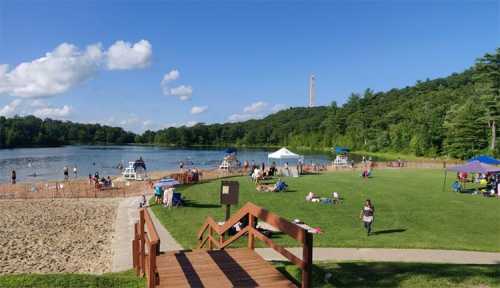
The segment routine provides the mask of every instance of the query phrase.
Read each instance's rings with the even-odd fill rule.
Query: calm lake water
[[[170,170],[177,169],[180,161],[199,168],[214,168],[219,165],[225,154],[222,149],[190,149],[136,146],[66,146],[51,148],[32,148],[4,149],[0,150],[0,182],[10,181],[11,170],[15,168],[18,181],[34,181],[63,179],[63,168],[67,165],[70,169],[70,173],[72,177],[72,168],[77,166],[79,177],[98,171],[101,175],[116,175],[121,172],[116,168],[120,162],[126,167],[129,161],[133,161],[142,156],[149,171],[158,170]],[[256,161],[256,163],[267,162],[267,154],[272,151],[260,149],[239,149],[237,156],[240,161]],[[326,163],[331,160],[331,155],[317,153],[304,155],[305,162]]]

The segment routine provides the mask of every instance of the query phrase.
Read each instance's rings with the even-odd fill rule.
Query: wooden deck
[[[156,257],[158,271],[160,284],[158,287],[215,287],[219,288],[228,287],[297,287],[291,281],[286,278],[269,263],[266,261],[253,250],[245,248],[236,249],[214,250],[210,251],[204,250],[198,250],[191,252],[171,252],[167,254],[162,254]]]
[[[139,220],[134,226],[134,239],[132,243],[134,268],[138,276],[146,276],[148,288],[165,287],[214,287],[218,288],[229,287],[297,287],[271,264],[267,262],[254,251],[254,239],[260,240],[268,246],[278,252],[302,270],[301,288],[311,288],[313,235],[303,228],[284,219],[273,213],[251,203],[247,203],[221,226],[212,217],[208,217],[198,233],[198,249],[194,251],[177,251],[163,254],[159,253],[160,239],[149,214],[147,210],[139,209]],[[302,244],[302,259],[293,254],[259,231],[256,226],[258,220],[266,222]],[[243,236],[247,237],[247,248],[228,249],[229,246]],[[229,230],[238,222],[247,222],[246,226],[232,236],[227,235]]]

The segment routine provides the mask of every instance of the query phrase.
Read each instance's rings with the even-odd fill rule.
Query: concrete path
[[[322,248],[318,247],[313,249],[313,261],[368,261],[393,262],[439,263],[460,264],[500,264],[500,253],[463,251],[449,250],[417,249],[396,249],[374,248]],[[285,258],[270,248],[256,248],[255,250],[265,259],[269,261],[285,261]],[[289,251],[301,258],[302,248],[288,248]]]
[[[112,272],[117,272],[132,269],[133,265],[132,260],[132,242],[134,235],[134,223],[138,222],[139,214],[138,209],[141,197],[141,196],[136,197],[124,198],[119,205],[115,222],[115,231],[112,243],[113,258],[112,259]]]
[[[160,239],[160,252],[173,251],[183,250],[183,247],[177,242],[160,222],[155,215],[151,208],[148,208],[149,213],[151,216],[152,220]],[[164,208],[167,209],[177,209],[175,208]]]
[[[142,196],[134,197],[124,198],[119,205],[115,222],[115,231],[111,246],[113,252],[112,261],[112,272],[117,272],[127,270],[133,268],[132,257],[132,241],[134,236],[134,232],[133,228],[139,217],[138,207]],[[152,211],[148,208],[156,229],[160,238],[160,252],[179,250],[183,249],[163,226],[156,217]]]

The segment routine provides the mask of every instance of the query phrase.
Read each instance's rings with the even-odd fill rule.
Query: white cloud
[[[9,66],[5,64],[0,64],[0,93],[25,98],[36,98],[52,96],[63,93],[95,76],[105,61],[109,70],[143,68],[149,65],[152,53],[151,44],[145,40],[141,40],[133,45],[123,41],[116,41],[105,53],[100,43],[89,45],[83,51],[71,43],[62,43],[52,51],[47,53],[43,56],[30,62],[24,62],[9,70]]]
[[[199,122],[195,121],[187,121],[184,125],[188,127],[190,127],[194,126]]]
[[[257,101],[259,102],[252,103],[251,105],[244,107],[243,111],[246,113],[250,113],[253,114],[261,111],[265,109],[268,105],[267,103],[262,101]]]
[[[0,109],[0,116],[4,116],[7,117],[15,115],[15,113],[17,109],[21,103],[21,99],[16,99],[12,101],[11,102]]]
[[[275,105],[271,108],[272,113],[273,112],[277,112],[288,108],[289,107],[283,104],[277,104]]]
[[[182,85],[172,88],[171,89],[170,82],[174,81],[180,78],[180,72],[176,69],[174,69],[164,75],[160,84],[163,94],[167,96],[173,96],[178,98],[183,101],[189,100],[192,96],[193,90],[190,85]]]
[[[229,116],[228,119],[231,122],[239,122],[246,121],[252,119],[259,119],[263,117],[263,115],[256,114],[252,114],[244,113],[240,114],[236,113]]]
[[[8,65],[0,65],[0,94],[7,94],[20,97],[30,98],[50,96],[62,93],[92,77],[96,72],[102,58],[101,44],[88,45],[85,51],[80,51],[76,46],[67,43],[63,43],[47,54],[43,57],[31,61],[22,63],[8,72]]]
[[[176,69],[174,69],[169,72],[165,74],[162,80],[162,83],[168,83],[166,82],[177,80],[180,76],[180,74],[178,70]]]
[[[169,95],[177,97],[179,97],[179,99],[183,101],[188,100],[192,97],[193,90],[191,86],[181,85],[180,86],[173,88],[172,87],[169,91]]]
[[[72,109],[69,105],[64,105],[64,106],[60,108],[54,107],[49,107],[49,106],[35,110],[33,113],[36,116],[40,118],[65,118],[70,115],[71,111],[72,113]]]
[[[142,40],[132,45],[131,43],[119,40],[114,43],[114,44],[110,46],[106,54],[107,56],[107,68],[110,70],[127,70],[131,69],[144,68],[149,66],[151,60],[152,54],[152,47],[148,40]]]
[[[199,114],[204,112],[207,111],[208,107],[206,106],[193,106],[190,111],[191,114],[196,115],[194,114]]]
[[[45,102],[40,99],[35,99],[29,103],[29,106],[37,108],[42,107],[46,107],[48,106]]]
[[[261,101],[257,101],[243,108],[243,113],[235,113],[231,115],[227,118],[229,122],[239,122],[246,121],[252,119],[260,119],[271,113],[273,113],[287,108],[287,106],[283,104],[277,104],[270,107],[268,102]]]

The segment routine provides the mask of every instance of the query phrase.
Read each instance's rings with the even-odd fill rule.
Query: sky
[[[135,132],[174,126],[241,121],[261,117],[288,107],[307,106],[308,78],[312,72],[316,77],[317,105],[329,105],[334,101],[343,104],[351,93],[359,93],[368,88],[381,91],[413,85],[416,81],[446,76],[470,68],[476,59],[500,46],[500,1],[447,0],[425,1],[238,1],[92,1],[36,1],[0,0],[0,116],[31,115],[88,123],[99,123],[122,127]]]

